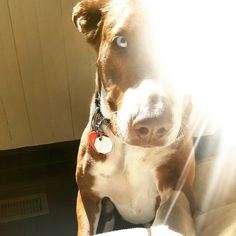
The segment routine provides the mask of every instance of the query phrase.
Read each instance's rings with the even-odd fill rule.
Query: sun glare
[[[203,107],[202,111],[206,111],[211,118],[213,123],[220,126],[228,140],[230,142],[232,138],[231,134],[232,130],[236,131],[236,38],[236,1],[232,0],[200,0],[196,1],[190,0],[183,0],[177,1],[175,0],[155,1],[155,7],[151,4],[147,4],[147,10],[150,17],[151,27],[155,24],[156,50],[156,58],[160,67],[160,74],[173,80],[183,89],[193,96],[194,100],[198,103],[198,107]],[[198,113],[202,116],[202,112]]]
[[[211,135],[219,128],[223,136],[222,141],[221,150],[218,156],[214,170],[211,174],[208,191],[205,198],[214,197],[217,192],[219,181],[222,176],[222,170],[226,162],[232,163],[229,175],[227,186],[231,186],[235,180],[236,166],[235,156],[236,142],[235,138],[236,128],[236,13],[236,0],[200,0],[196,1],[190,0],[155,0],[155,8],[152,3],[146,7],[147,13],[150,17],[150,27],[155,27],[156,47],[155,56],[159,66],[160,76],[164,76],[172,80],[182,89],[193,97],[194,113],[192,127],[199,137],[206,135]],[[205,199],[203,204],[208,204]]]

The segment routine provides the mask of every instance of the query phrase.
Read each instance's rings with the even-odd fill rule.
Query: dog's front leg
[[[79,190],[77,198],[77,206],[76,210],[77,214],[78,232],[78,236],[90,236],[96,234],[96,232],[101,212],[101,203],[100,199],[92,195],[82,194]]]
[[[161,202],[156,214],[156,216],[152,226],[152,228],[155,232],[155,227],[159,225],[166,225],[171,229],[186,236],[194,236],[195,232],[193,220],[190,205],[188,200],[184,193],[182,191],[178,191],[170,190],[170,188],[167,192],[161,195]]]

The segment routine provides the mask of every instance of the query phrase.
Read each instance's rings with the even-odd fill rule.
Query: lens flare
[[[155,32],[155,57],[158,62],[160,72],[160,76],[167,77],[175,83],[179,88],[192,95],[198,107],[207,112],[207,119],[211,118],[213,123],[219,125],[224,132],[226,138],[231,142],[231,135],[236,129],[236,111],[235,107],[236,97],[235,87],[236,75],[236,12],[236,2],[233,0],[202,0],[196,1],[182,0],[178,1],[172,0],[167,0],[163,1],[159,0],[145,5],[145,9],[150,19],[151,32]]]
[[[174,0],[159,0],[147,5],[145,9],[150,19],[150,24],[151,32],[155,32],[155,58],[159,67],[158,69],[161,76],[168,78],[180,88],[189,94],[193,97],[194,113],[192,120],[192,128],[198,137],[206,135],[212,135],[217,128],[222,131],[222,139],[221,150],[214,162],[214,167],[209,175],[209,180],[206,181],[208,185],[205,200],[205,204],[209,204],[209,199],[214,200],[214,196],[219,194],[218,186],[220,182],[225,184],[224,191],[232,190],[232,185],[235,181],[236,175],[236,142],[235,138],[236,128],[236,33],[236,2],[233,0],[200,0],[196,1],[182,0],[178,1]]]

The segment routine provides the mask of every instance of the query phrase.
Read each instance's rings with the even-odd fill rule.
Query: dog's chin
[[[128,145],[141,147],[145,148],[162,147],[168,146],[170,143],[168,138],[166,137],[159,137],[156,139],[151,140],[147,141],[141,139],[137,139],[127,136],[120,136],[120,137],[124,143],[128,144]]]

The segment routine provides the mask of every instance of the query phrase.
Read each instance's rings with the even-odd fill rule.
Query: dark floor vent
[[[13,221],[18,220],[34,217],[44,215],[49,213],[48,205],[47,200],[46,194],[42,193],[38,194],[30,195],[4,200],[0,200],[0,223],[5,223]]]

